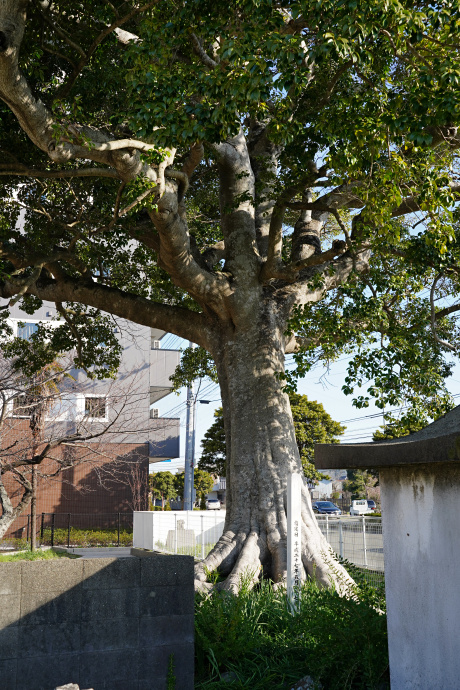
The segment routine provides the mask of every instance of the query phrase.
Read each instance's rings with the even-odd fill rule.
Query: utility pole
[[[192,510],[193,504],[194,474],[195,446],[195,419],[196,403],[194,385],[194,381],[187,389],[186,435],[185,464],[184,489],[184,510]],[[189,347],[194,347],[193,343],[189,341]]]

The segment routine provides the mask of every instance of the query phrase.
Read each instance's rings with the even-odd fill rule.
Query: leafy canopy
[[[258,203],[295,185],[294,201],[300,202],[306,174],[314,161],[325,173],[312,192],[320,199],[331,189],[349,185],[355,195],[332,225],[331,236],[348,231],[350,252],[367,244],[374,254],[368,275],[352,274],[352,278],[321,302],[296,311],[290,329],[305,340],[296,357],[300,376],[316,361],[359,352],[350,366],[344,389],[349,394],[368,386],[354,398],[358,407],[366,406],[372,396],[380,407],[408,405],[407,430],[420,415],[438,415],[452,405],[443,380],[451,372],[443,342],[451,342],[456,355],[459,341],[455,321],[430,301],[426,292],[440,274],[442,296],[458,294],[459,233],[455,186],[456,146],[443,146],[458,122],[460,78],[459,44],[460,10],[458,0],[426,4],[395,0],[326,0],[289,0],[280,7],[268,0],[201,3],[152,2],[122,25],[137,38],[121,44],[113,30],[95,44],[94,38],[126,10],[125,4],[84,0],[68,13],[67,3],[54,2],[49,17],[39,3],[31,5],[19,62],[31,88],[52,113],[55,139],[75,140],[75,126],[97,129],[117,139],[134,137],[155,147],[142,155],[145,161],[156,165],[166,158],[166,148],[176,147],[177,168],[185,160],[190,144],[203,141],[206,153],[187,194],[187,217],[192,240],[200,250],[221,240],[214,144],[236,134],[241,126],[247,135],[255,121],[266,124],[266,135],[281,151],[275,172],[263,169],[255,185]],[[31,279],[36,265],[51,266],[42,260],[51,257],[54,273],[161,303],[198,311],[202,308],[158,265],[156,248],[145,240],[147,213],[156,207],[148,194],[153,182],[143,175],[127,182],[109,175],[101,162],[93,164],[99,175],[58,178],[47,154],[31,142],[4,101],[0,106],[0,137],[3,162],[0,211],[1,277]],[[57,352],[77,348],[77,364],[102,377],[115,371],[119,357],[111,323],[97,310],[67,300],[62,306],[60,327],[51,333],[41,326],[28,350],[19,342],[11,348],[24,367],[39,368],[53,361]],[[416,217],[404,222],[393,215],[404,199],[417,197]],[[285,215],[283,256],[288,256],[297,212],[290,208]],[[20,303],[31,314],[41,302],[29,294]],[[72,159],[59,166],[66,173],[89,166]],[[79,130],[79,139],[91,150],[90,130]],[[434,311],[438,340],[428,326]],[[19,213],[25,213],[23,232],[18,228]],[[212,270],[222,273],[223,263],[216,261]]]

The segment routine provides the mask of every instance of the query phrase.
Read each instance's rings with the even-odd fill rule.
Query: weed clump
[[[365,690],[389,688],[386,620],[383,587],[370,587],[358,573],[352,572],[354,578],[357,582],[355,598],[342,598],[332,589],[320,589],[312,580],[302,586],[300,611],[292,614],[287,606],[285,590],[274,588],[270,582],[263,581],[253,590],[243,582],[238,596],[215,590],[209,595],[197,594],[195,623],[196,637],[196,690],[215,690],[222,688],[240,688],[284,690],[306,675],[311,676],[325,690]]]

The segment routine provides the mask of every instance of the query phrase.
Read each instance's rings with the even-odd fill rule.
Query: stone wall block
[[[0,630],[0,661],[10,659],[15,659],[18,655],[19,633],[19,626],[8,626]]]
[[[85,591],[85,595],[82,601],[81,620],[85,622],[93,620],[124,618],[138,618],[140,607],[141,590],[138,588],[129,587],[131,588],[102,590],[98,589]]]
[[[190,669],[193,668],[194,660],[194,652],[193,645],[173,646],[166,645],[157,648],[153,648],[146,658],[145,662],[139,675],[139,690],[159,690],[166,690],[167,686],[167,675],[170,659],[172,656],[173,668],[173,672],[176,680],[175,687],[179,690],[193,690],[194,684],[193,674],[190,674]],[[152,684],[152,679],[155,679],[155,685]]]
[[[155,647],[177,643],[181,644],[194,643],[194,615],[182,615],[180,616],[160,616],[153,618],[141,618],[140,622],[139,635],[140,643],[144,648]]]
[[[78,560],[61,558],[58,563],[52,560],[44,561],[22,562],[22,591],[39,592],[47,591],[50,592],[62,592],[70,589],[80,584],[83,576],[83,562],[79,558]]]
[[[0,594],[0,629],[10,626],[18,625],[21,615],[21,598],[20,594]]]
[[[16,659],[11,659],[9,660],[0,661],[0,677],[2,684],[2,690],[16,690],[16,671],[17,663]]]
[[[140,562],[138,559],[126,558],[93,558],[89,559],[82,559],[83,567],[83,589],[107,589],[128,588],[139,587],[139,582]]]
[[[116,681],[120,683],[121,681],[133,683],[137,683],[138,679],[138,668],[140,661],[138,651],[131,651],[129,654],[118,651],[102,651],[82,653],[80,659],[80,688],[94,688],[94,690],[112,690]],[[155,683],[155,679],[151,677],[151,689],[156,688]],[[178,685],[177,690],[181,690]]]
[[[18,656],[21,658],[30,658],[39,657],[56,654],[67,654],[80,651],[80,626],[76,624],[69,624],[64,621],[57,624],[52,624],[21,626],[19,630],[19,652]]]
[[[189,614],[193,610],[194,604],[194,591],[193,587],[155,586],[150,587],[142,587],[140,590],[140,616],[152,617],[168,615],[172,616]]]
[[[0,690],[48,690],[71,683],[96,690],[166,690],[169,661],[173,653],[175,661],[176,690],[192,690],[194,642],[193,633],[194,592],[193,587],[193,559],[185,556],[163,556],[154,554],[144,558],[107,558],[43,561],[0,564]]]
[[[109,651],[114,650],[130,650],[138,648],[139,638],[139,626],[138,619],[106,619],[108,620],[90,621],[81,626],[81,648],[82,652],[91,652],[101,650]]]
[[[58,686],[73,682],[79,684],[79,655],[53,655],[37,657],[32,660],[25,658],[19,659],[17,663],[17,681],[16,690],[52,690]]]
[[[180,556],[161,554],[150,552],[152,557],[146,557],[140,558],[141,572],[141,586],[146,587],[165,584],[177,586],[181,585],[188,586],[193,582],[193,577],[194,559],[190,556]]]
[[[82,591],[80,584],[67,591],[59,593],[48,591],[31,591],[27,590],[23,591],[21,598],[21,616],[20,625],[55,624],[64,621],[68,623],[80,621],[81,613]]]
[[[18,563],[0,563],[0,594],[19,594],[21,591],[21,563],[17,562]]]

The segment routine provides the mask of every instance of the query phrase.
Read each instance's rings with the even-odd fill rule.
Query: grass
[[[389,688],[385,606],[382,588],[371,588],[357,571],[353,576],[358,582],[355,598],[342,598],[334,591],[320,588],[312,581],[302,587],[300,612],[293,615],[288,611],[285,590],[275,588],[265,580],[252,592],[244,583],[237,597],[216,590],[209,596],[197,595],[195,619],[196,663],[195,690],[241,689],[249,687],[253,690],[284,690],[308,674],[328,690],[365,690]]]
[[[0,562],[13,562],[27,560],[27,561],[44,560],[49,560],[59,558],[79,558],[76,556],[63,552],[53,551],[51,548],[43,551],[40,549],[34,552],[29,550],[19,553],[7,555],[0,555]]]

